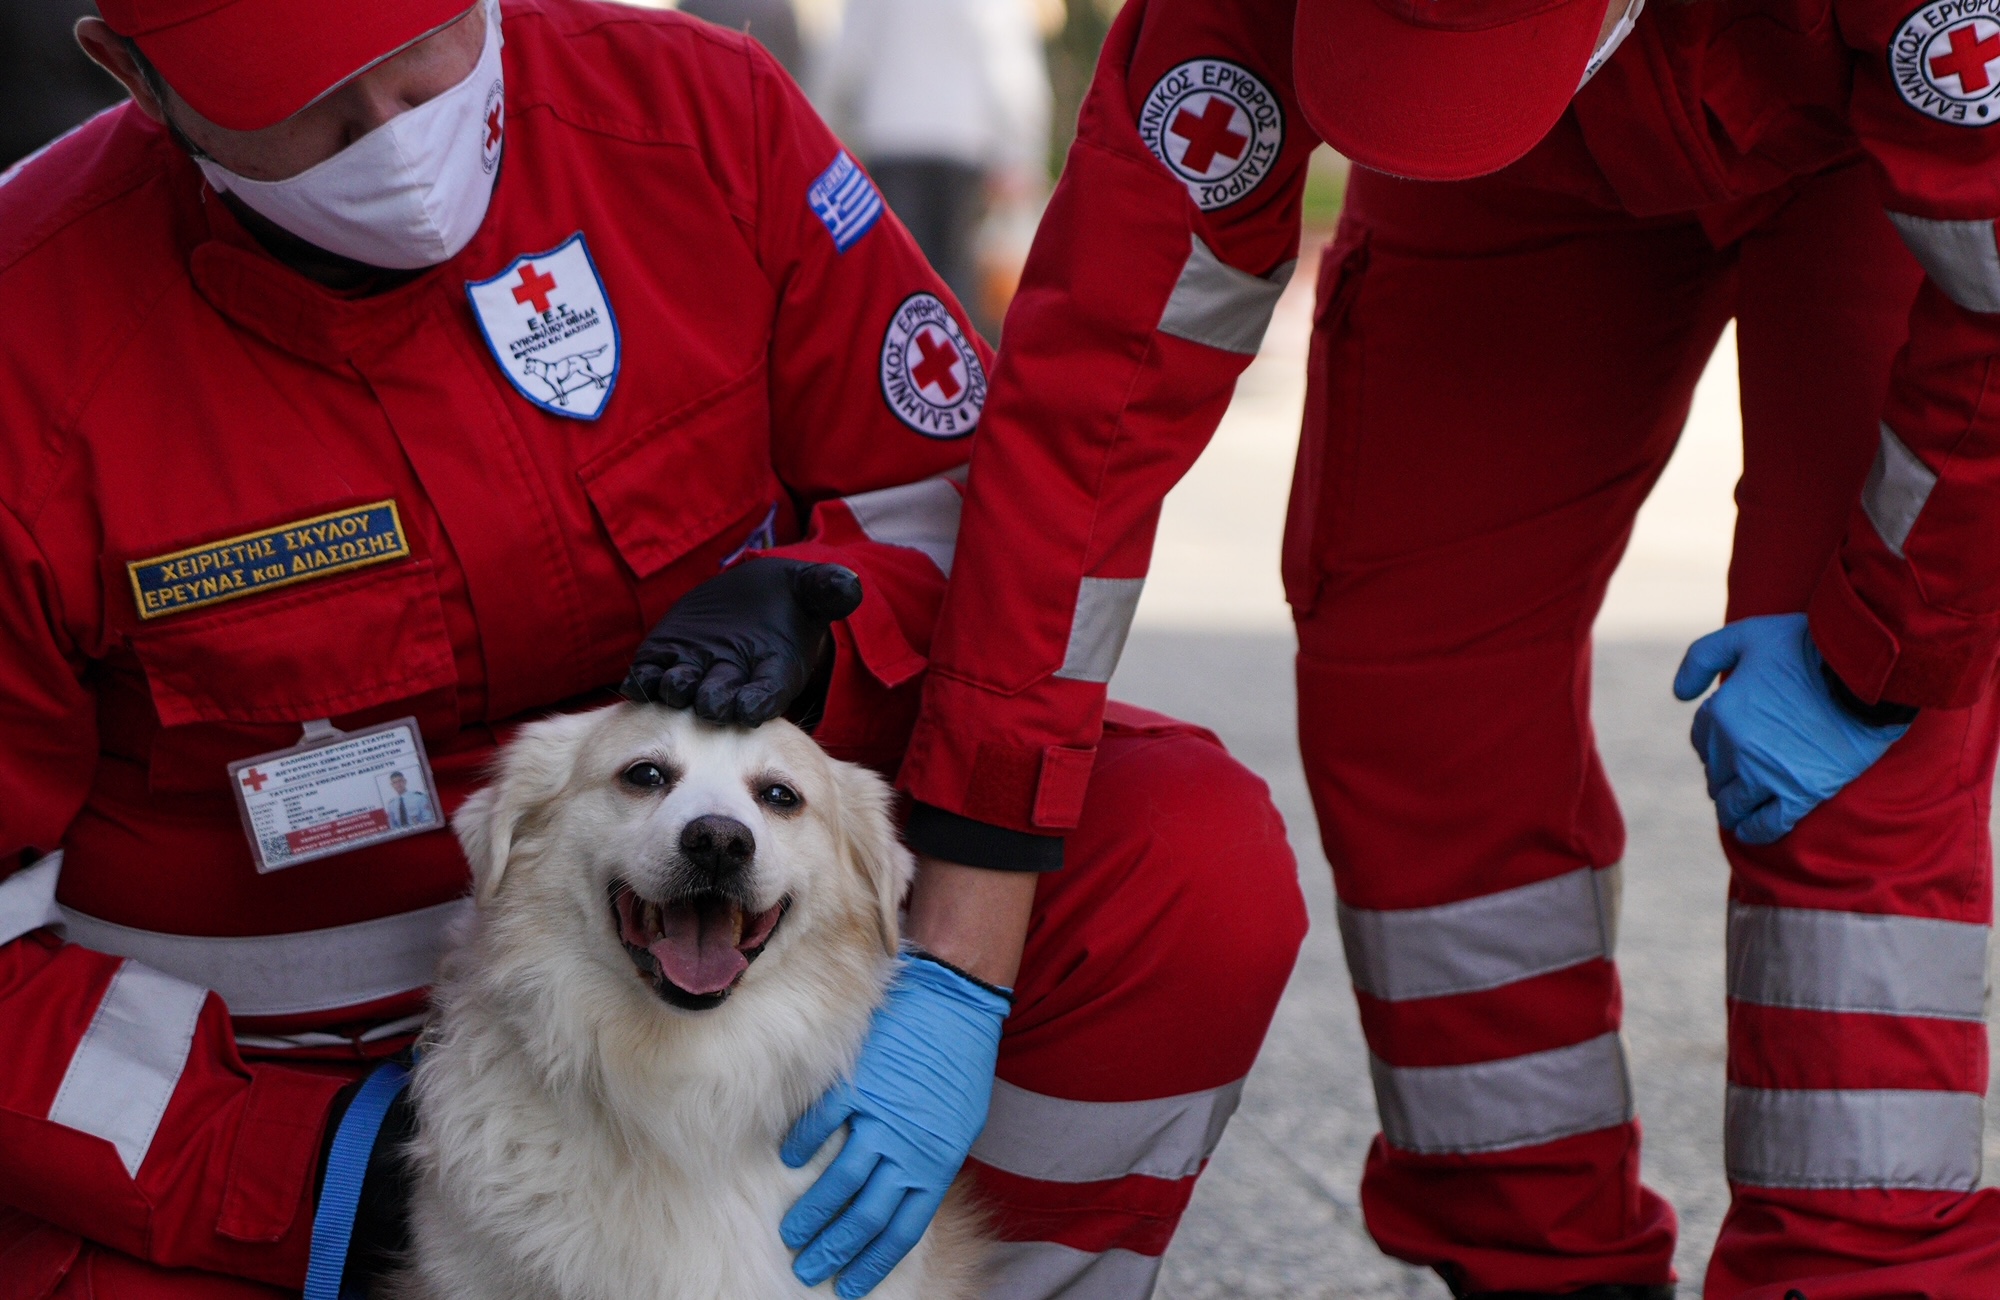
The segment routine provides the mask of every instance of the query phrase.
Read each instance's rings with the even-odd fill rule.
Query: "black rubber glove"
[[[678,709],[692,706],[697,716],[714,723],[756,726],[785,712],[811,681],[829,645],[829,624],[853,613],[863,600],[859,576],[844,566],[774,557],[751,558],[692,589],[662,618],[638,650],[620,693],[637,702],[657,701]]]

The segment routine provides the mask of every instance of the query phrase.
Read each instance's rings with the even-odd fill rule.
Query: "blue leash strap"
[[[343,1115],[329,1150],[324,1179],[313,1223],[308,1267],[302,1300],[340,1300],[340,1286],[368,1163],[388,1108],[407,1084],[410,1071],[400,1063],[389,1059],[378,1065],[362,1084]]]

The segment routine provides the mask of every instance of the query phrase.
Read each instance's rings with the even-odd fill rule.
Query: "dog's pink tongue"
[[[748,959],[734,946],[737,938],[734,907],[699,907],[684,903],[664,908],[660,936],[648,948],[669,980],[688,993],[709,994],[726,990],[747,967]]]

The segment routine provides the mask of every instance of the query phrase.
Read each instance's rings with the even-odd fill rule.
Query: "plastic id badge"
[[[431,769],[415,717],[409,717],[349,732],[338,731],[325,720],[307,722],[299,744],[229,764],[228,772],[258,872],[265,873],[444,827]]]

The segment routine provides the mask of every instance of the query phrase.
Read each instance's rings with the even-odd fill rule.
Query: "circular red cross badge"
[[[1243,66],[1223,59],[1194,59],[1171,68],[1152,88],[1140,110],[1139,130],[1146,147],[1184,183],[1200,209],[1211,210],[1227,206],[1253,191],[1270,172],[1283,145],[1284,115],[1279,100],[1264,81]]]
[[[962,437],[975,431],[986,395],[987,380],[977,352],[940,298],[923,291],[906,298],[897,308],[886,331],[880,361],[881,387],[886,403],[902,422],[924,436],[946,439]]]
[[[1899,28],[1889,46],[1891,73],[1899,95],[1915,110],[1941,122],[1976,128],[2000,123],[2000,0],[1941,0],[1916,11]]]

